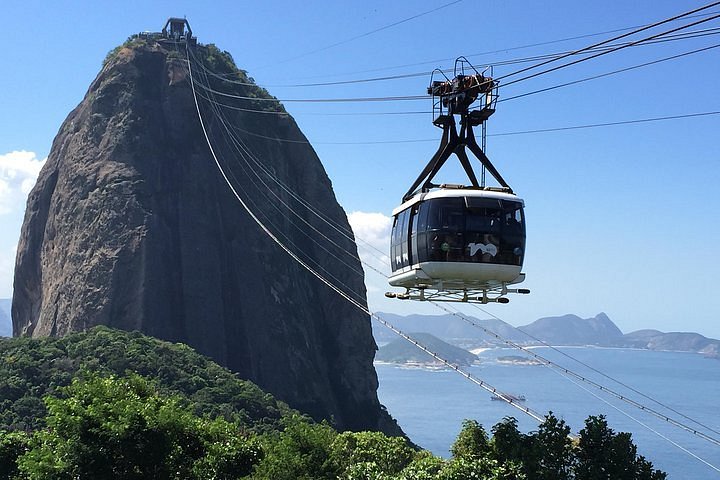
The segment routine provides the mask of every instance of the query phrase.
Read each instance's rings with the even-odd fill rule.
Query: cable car
[[[456,61],[456,77],[452,80],[432,82],[427,92],[433,95],[434,124],[443,129],[443,138],[439,149],[403,198],[402,204],[394,210],[390,254],[392,273],[389,279],[390,285],[405,288],[405,293],[386,293],[389,298],[487,303],[491,302],[508,303],[507,293],[530,293],[527,289],[507,288],[523,281],[526,275],[521,271],[525,254],[526,230],[525,226],[524,201],[515,194],[484,153],[485,139],[485,122],[494,111],[497,95],[497,83],[490,77],[476,71],[471,75],[465,75],[464,70],[467,61],[462,57]],[[452,154],[457,156],[470,181],[470,185],[431,183],[435,175]],[[482,163],[481,182],[477,179],[466,152],[467,147]],[[476,143],[473,127],[482,125],[482,148]],[[496,179],[500,186],[485,186],[486,170]],[[455,116],[460,116],[461,130],[457,131]],[[479,98],[482,106],[476,109],[470,108]],[[462,73],[458,73],[459,61],[462,68]]]

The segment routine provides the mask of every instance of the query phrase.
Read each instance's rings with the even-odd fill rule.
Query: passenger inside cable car
[[[525,225],[522,201],[480,196],[451,197],[427,199],[397,214],[394,221],[391,247],[393,271],[425,262],[450,262],[487,263],[522,266],[525,246]]]

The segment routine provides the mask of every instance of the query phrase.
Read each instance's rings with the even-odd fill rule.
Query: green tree
[[[549,412],[536,433],[530,436],[527,455],[524,464],[528,479],[547,480],[568,480],[572,478],[573,467],[575,460],[572,441],[570,435],[571,431],[569,426]]]
[[[330,479],[337,478],[337,472],[328,462],[332,444],[338,433],[325,423],[317,424],[308,423],[305,418],[298,416],[286,418],[284,431],[265,434],[262,441],[266,455],[253,472],[252,478],[258,480],[289,480]]]
[[[504,464],[499,464],[496,460],[486,457],[455,457],[442,470],[437,478],[441,480],[525,480],[525,477],[518,465],[512,463]]]
[[[29,439],[28,435],[23,432],[14,432],[0,431],[0,479],[4,480],[14,478],[19,472],[17,462],[18,458],[24,454],[28,449]]]
[[[476,420],[463,420],[462,428],[457,438],[451,448],[451,452],[454,458],[478,458],[485,457],[490,451],[490,445],[488,435],[482,426]]]
[[[441,458],[433,456],[429,451],[419,451],[416,455],[412,462],[403,469],[398,478],[402,480],[436,480],[439,476],[440,471],[444,468],[446,462]]]
[[[376,479],[380,473],[384,475],[396,475],[409,465],[417,453],[403,437],[390,437],[378,432],[367,432],[345,432],[338,435],[331,446],[331,455],[329,461],[335,470],[340,474],[340,478],[358,478],[361,471],[373,472],[371,476]],[[359,472],[358,468],[363,469]]]
[[[654,468],[651,462],[647,461],[644,456],[640,455],[637,459],[636,463],[637,467],[637,480],[666,480],[667,476],[666,473]]]
[[[577,453],[578,462],[575,469],[577,478],[581,480],[600,480],[610,478],[606,469],[607,465],[607,460],[611,457],[610,446],[613,435],[613,431],[609,428],[604,416],[589,416],[585,423],[585,427],[580,432],[579,449]]]
[[[196,417],[189,408],[182,406],[179,397],[162,397],[152,383],[140,376],[133,374],[125,378],[107,377],[92,374],[85,380],[74,380],[71,385],[63,390],[66,398],[47,397],[47,427],[35,433],[30,443],[30,450],[18,459],[19,468],[24,478],[53,480],[106,478],[111,479],[185,479],[206,478],[229,479],[249,474],[252,465],[260,461],[260,449],[255,443],[245,437],[239,427],[221,419],[212,420]]]
[[[512,462],[522,463],[526,455],[528,441],[525,435],[518,430],[518,423],[516,419],[512,417],[505,417],[502,421],[496,424],[492,429],[491,449],[492,457],[501,463]]]
[[[575,470],[577,480],[662,480],[666,478],[666,474],[658,470],[653,469],[652,465],[643,457],[637,455],[637,448],[634,444],[629,433],[616,433],[610,428],[604,416],[589,416],[585,423],[585,427],[580,431],[580,437],[577,454],[578,461]]]

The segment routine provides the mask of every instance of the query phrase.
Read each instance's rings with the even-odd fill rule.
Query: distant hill
[[[482,330],[457,316],[449,315],[421,315],[417,314],[406,316],[388,313],[378,313],[379,316],[403,331],[425,332],[455,344],[462,344],[466,343],[476,346],[496,343]],[[496,319],[482,320],[469,316],[465,316],[471,321],[507,339],[519,342],[528,340],[527,336],[508,323]],[[376,340],[381,343],[389,342],[398,339],[397,335],[379,323],[373,321],[373,334]]]
[[[375,360],[379,361],[395,363],[435,363],[436,361],[432,356],[420,349],[403,338],[399,338],[380,348],[376,354]],[[445,342],[435,336],[428,333],[410,333],[409,335],[420,343],[446,360],[459,365],[469,365],[477,361],[478,357],[470,352]]]
[[[0,299],[0,337],[11,337],[12,335],[11,305],[11,299]]]
[[[651,339],[658,336],[664,334],[661,331],[652,329],[644,329],[642,330],[638,330],[624,335],[624,339],[628,342],[639,348],[645,348],[650,340]]]
[[[655,330],[641,330],[624,335],[624,339],[633,347],[654,350],[684,351],[701,353],[711,357],[716,357],[720,356],[720,340],[709,338],[697,333],[683,332],[670,332],[666,333]]]
[[[548,317],[539,319],[528,325],[519,327],[519,329],[549,344],[556,345],[586,345],[615,346],[623,343],[623,333],[608,317],[605,313],[601,313],[590,319],[583,319],[575,315],[570,314],[557,317]]]

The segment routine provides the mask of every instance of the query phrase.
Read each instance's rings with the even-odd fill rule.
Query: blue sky
[[[719,115],[620,126],[516,135],[499,135],[513,132],[719,111],[720,48],[615,75],[499,104],[488,126],[488,155],[526,204],[528,222],[527,285],[533,294],[513,299],[510,304],[487,306],[486,310],[517,326],[541,317],[573,313],[587,318],[604,310],[625,332],[641,328],[697,332],[720,338],[720,304],[715,275],[720,268],[717,184],[720,180]],[[560,0],[552,2],[463,0],[435,12],[353,40],[345,41],[449,3],[452,0],[312,2],[44,2],[11,0],[3,4],[5,37],[10,45],[2,50],[0,139],[0,298],[11,295],[13,253],[18,237],[26,193],[64,118],[81,100],[107,53],[134,32],[160,30],[168,16],[186,16],[200,42],[213,43],[233,54],[237,64],[280,99],[423,95],[430,78],[426,75],[399,80],[321,87],[290,87],[286,85],[427,72],[437,67],[451,68],[455,57],[465,55],[478,66],[585,47],[614,33],[561,42],[556,40],[648,24],[703,5],[696,1],[581,2]],[[284,103],[316,150],[333,183],[338,199],[352,218],[357,234],[386,251],[388,216],[438,145],[440,130],[432,126],[429,114],[376,115],[380,112],[428,111],[429,101],[389,103]],[[499,90],[502,99],[720,43],[720,35],[630,48]],[[384,300],[384,278],[367,273],[372,309],[402,313],[443,313],[431,305]],[[464,180],[455,167],[441,172],[447,182]],[[495,76],[505,75],[527,64],[494,67]],[[331,142],[377,142],[419,140],[392,144],[335,144]],[[716,19],[693,29],[720,27]],[[468,306],[462,310],[480,317],[488,316]]]

